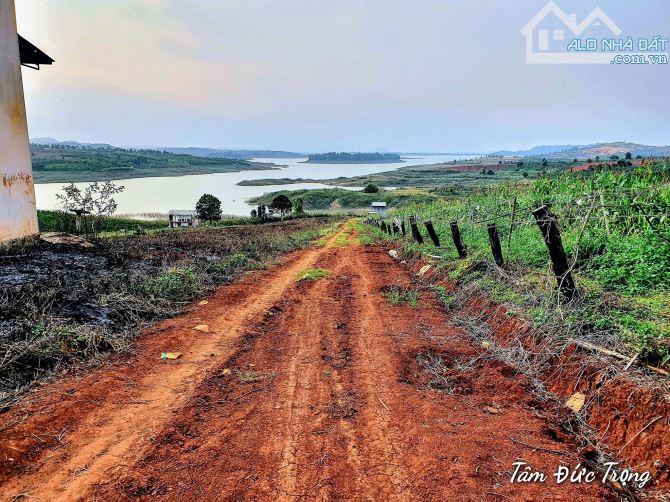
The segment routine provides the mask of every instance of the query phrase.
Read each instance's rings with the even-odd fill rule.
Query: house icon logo
[[[612,53],[604,52],[570,52],[567,48],[570,41],[578,37],[617,37],[623,32],[612,19],[599,7],[595,9],[578,24],[576,14],[567,14],[552,0],[520,31],[526,37],[526,59],[528,64],[609,64],[612,59]]]

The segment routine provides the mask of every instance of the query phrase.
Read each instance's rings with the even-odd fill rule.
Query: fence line
[[[505,263],[498,229],[494,221],[511,217],[507,243],[507,255],[510,255],[512,233],[516,229],[529,225],[537,225],[547,250],[554,274],[561,292],[566,298],[573,299],[578,293],[571,272],[576,260],[569,264],[562,240],[559,219],[552,211],[554,204],[549,203],[530,206],[520,207],[515,196],[510,213],[497,213],[483,219],[474,220],[472,211],[466,211],[460,215],[474,225],[486,223],[491,251],[495,264],[499,267],[503,267]],[[607,224],[618,221],[635,219],[650,225],[650,219],[670,217],[670,212],[648,212],[643,210],[668,206],[664,204],[635,204],[614,205],[602,203],[599,194],[592,193],[591,205],[579,205],[577,215],[570,213],[566,218],[572,222],[581,217],[590,218],[594,210],[602,210]],[[390,225],[382,218],[369,217],[364,221],[370,225],[374,225],[392,237],[410,238],[421,245],[425,241],[419,229],[419,215],[412,215],[408,220],[411,232],[408,236],[405,230],[405,219],[394,218]],[[465,259],[469,254],[459,226],[458,218],[449,222],[453,244],[460,259]],[[424,225],[432,243],[435,247],[444,249],[432,219],[425,219]],[[641,212],[637,215],[619,214],[615,211],[607,211],[613,209],[634,208]],[[582,209],[587,215],[579,214]],[[571,212],[575,208],[567,206]]]

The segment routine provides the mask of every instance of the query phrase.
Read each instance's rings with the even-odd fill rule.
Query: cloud
[[[635,106],[639,135],[660,136],[668,132],[667,125],[658,130],[659,110],[667,100],[659,68],[551,67],[525,65],[523,38],[518,32],[544,3],[537,0],[519,0],[511,10],[508,2],[440,0],[280,0],[21,0],[16,4],[21,32],[56,59],[56,65],[44,71],[24,74],[30,125],[44,135],[59,136],[58,125],[69,134],[96,135],[98,140],[135,144],[185,142],[299,149],[323,149],[350,143],[352,148],[453,149],[513,146],[499,143],[591,134],[593,130],[627,135],[632,125],[615,119]],[[669,19],[670,7],[656,0],[646,0],[639,6],[623,2],[605,10],[627,31],[649,25],[643,12],[655,11],[654,19]],[[588,11],[593,7],[576,0],[561,0],[565,11]]]

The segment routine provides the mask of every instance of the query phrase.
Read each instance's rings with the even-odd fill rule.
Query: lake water
[[[255,186],[237,186],[238,182],[244,180],[278,178],[295,178],[328,179],[343,176],[347,177],[363,175],[392,170],[405,166],[439,163],[464,158],[459,156],[436,155],[408,158],[403,163],[391,164],[326,164],[304,163],[307,158],[258,158],[253,161],[277,164],[281,169],[166,177],[139,178],[114,181],[125,187],[124,191],[115,197],[118,204],[117,214],[165,213],[172,209],[192,209],[202,194],[211,193],[221,200],[223,213],[230,215],[248,215],[252,207],[245,201],[271,191],[334,187],[318,183],[305,183],[289,185]],[[58,209],[56,194],[60,192],[65,183],[50,183],[35,185],[38,209]],[[78,183],[79,187],[88,183]]]

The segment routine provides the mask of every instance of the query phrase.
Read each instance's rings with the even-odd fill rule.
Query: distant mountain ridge
[[[40,138],[30,138],[30,143],[38,145],[50,146],[59,145],[76,147],[83,148],[102,149],[113,148],[117,148],[107,143],[85,143],[74,141],[60,141],[56,139],[49,137],[42,137]]]
[[[570,144],[554,145],[542,145],[524,150],[502,150],[490,153],[489,156],[519,157],[537,157],[555,159],[586,159],[598,156],[604,158],[614,155],[624,156],[628,151],[634,156],[670,156],[670,146],[653,146],[621,141],[623,142],[598,143],[577,145]],[[201,147],[147,147],[145,149],[206,158],[219,158],[239,160],[250,160],[256,158],[307,158],[311,154],[304,152],[294,152],[278,150],[213,148]],[[62,141],[49,137],[30,138],[32,144],[49,146],[58,145],[94,149],[113,149],[118,147],[105,143],[89,143],[73,141]],[[385,152],[392,155],[437,155],[434,153],[424,152],[420,154],[415,154],[396,152]],[[143,148],[128,148],[132,150],[140,150]],[[485,155],[483,154],[466,154],[470,155]]]
[[[156,150],[179,154],[186,154],[198,157],[219,158],[226,158],[240,160],[249,160],[255,158],[299,158],[308,157],[304,153],[270,150],[264,150],[224,149],[197,147],[160,147]]]
[[[494,152],[493,155],[514,156],[530,156],[551,154],[580,147],[585,145],[543,145],[541,146],[537,146],[530,149],[513,151],[509,150],[505,150]]]
[[[605,158],[614,155],[622,156],[629,152],[634,156],[640,155],[645,157],[652,156],[668,156],[670,153],[670,146],[653,146],[627,142],[613,142],[609,143],[600,143],[585,145],[568,145],[540,146],[527,150],[494,152],[494,155],[500,155],[508,157],[544,157],[554,159],[571,159],[575,158],[580,159],[594,158],[597,156]]]

